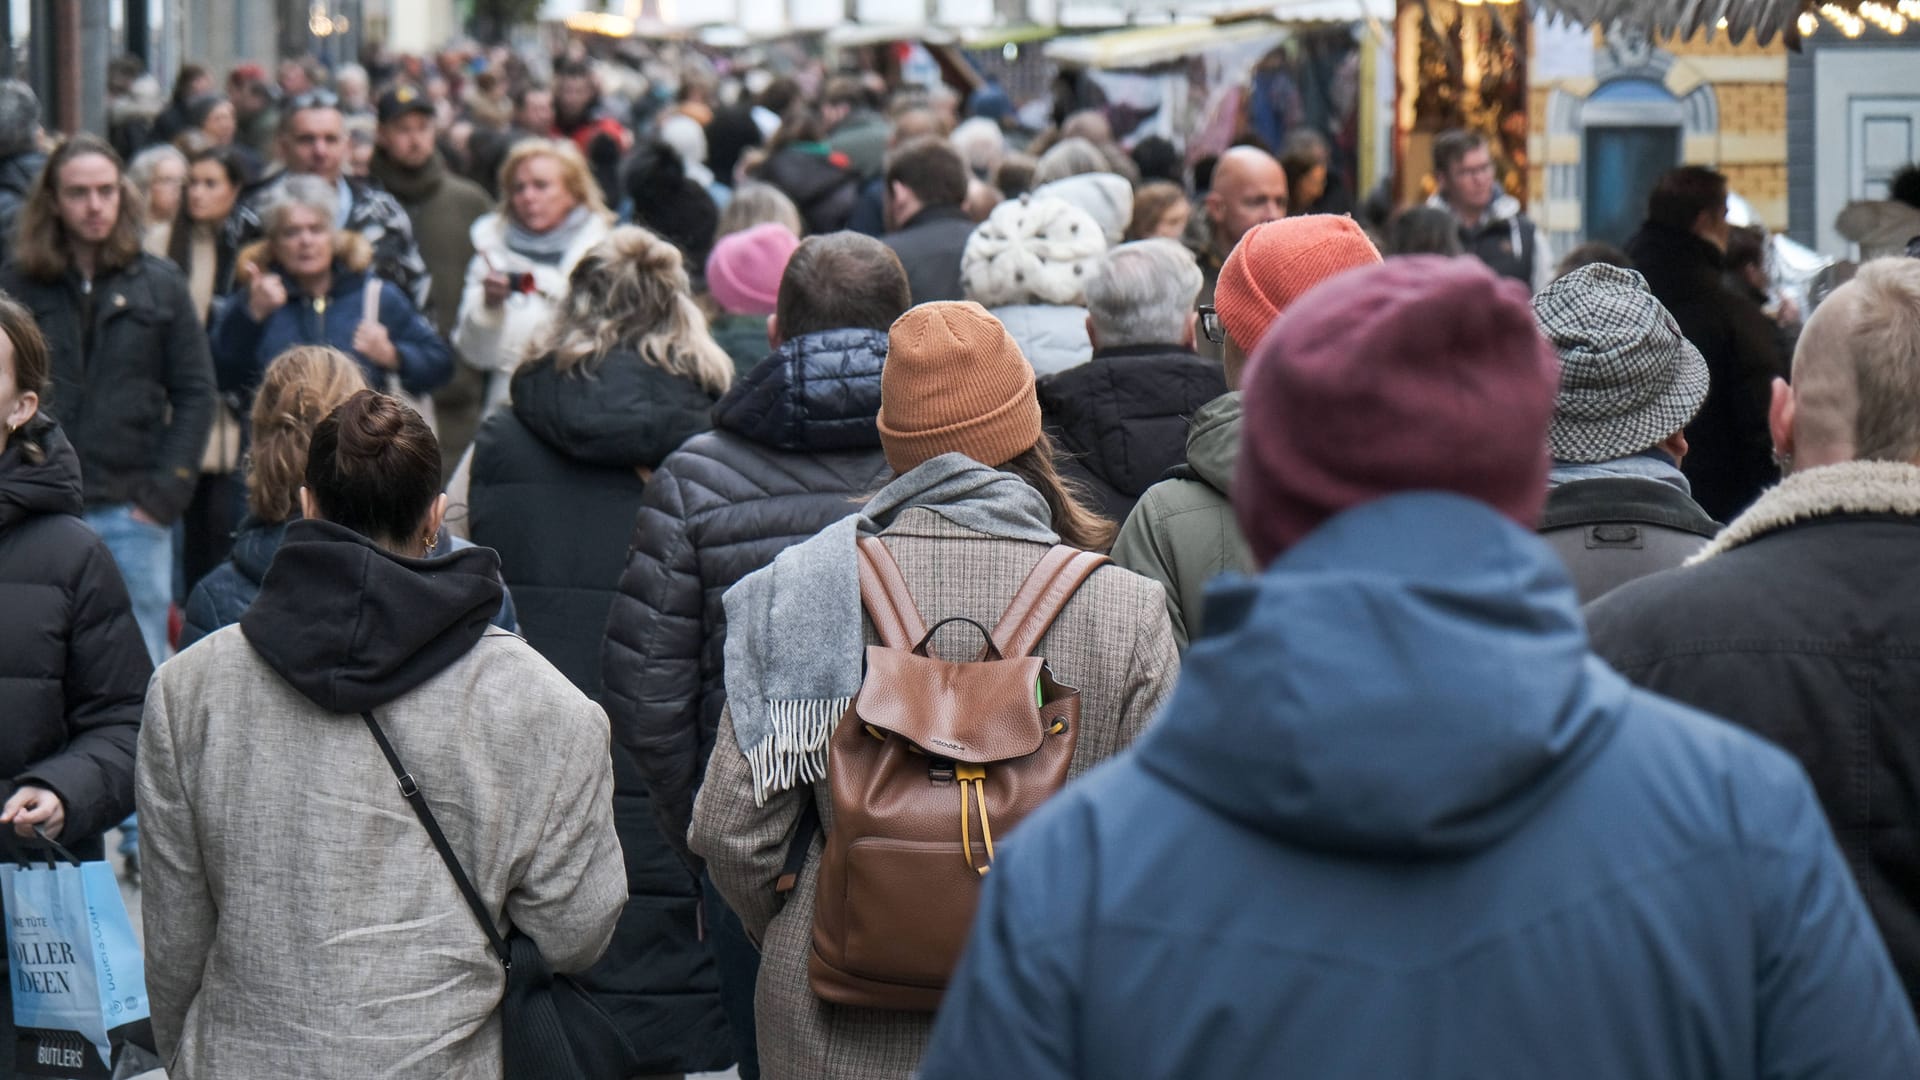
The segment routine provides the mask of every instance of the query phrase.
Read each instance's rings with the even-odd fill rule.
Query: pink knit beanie
[[[722,237],[712,249],[705,266],[708,291],[722,309],[731,314],[770,315],[775,312],[779,285],[786,266],[800,241],[786,226],[775,223],[765,223]]]

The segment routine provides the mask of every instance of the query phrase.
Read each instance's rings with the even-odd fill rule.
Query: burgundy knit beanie
[[[1343,272],[1307,292],[1283,314],[1253,352],[1243,382],[1244,425],[1231,496],[1237,519],[1260,566],[1265,566],[1324,522],[1347,509],[1400,491],[1451,491],[1485,502],[1526,528],[1534,529],[1545,500],[1549,460],[1546,438],[1560,377],[1556,356],[1537,328],[1525,286],[1497,276],[1476,259],[1421,256]]]

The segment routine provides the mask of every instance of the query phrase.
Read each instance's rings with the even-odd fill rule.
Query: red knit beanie
[[[1485,502],[1526,528],[1534,529],[1544,503],[1549,462],[1546,439],[1560,377],[1555,352],[1538,331],[1525,286],[1496,275],[1476,259],[1421,256],[1394,260],[1338,275],[1301,296],[1255,349],[1243,381],[1244,424],[1231,497],[1237,519],[1259,564],[1264,567],[1326,520],[1354,506],[1395,493],[1416,490],[1450,491]]]
[[[1356,267],[1378,264],[1382,257],[1361,228],[1349,216],[1320,214],[1292,217],[1259,225],[1246,233],[1221,267],[1213,303],[1231,338],[1249,356],[1279,315],[1288,309],[1297,298],[1327,278]]]

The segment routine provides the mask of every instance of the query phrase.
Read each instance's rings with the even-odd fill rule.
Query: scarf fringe
[[[836,724],[852,704],[852,698],[770,701],[767,710],[772,732],[747,753],[752,775],[756,805],[763,806],[770,795],[825,779],[829,739]]]

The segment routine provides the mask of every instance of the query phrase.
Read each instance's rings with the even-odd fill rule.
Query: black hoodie
[[[0,630],[0,782],[0,799],[11,793],[11,784],[31,782],[57,792],[66,808],[62,838],[70,847],[84,844],[124,818],[133,809],[133,760],[145,690],[153,667],[133,617],[125,586],[106,546],[80,519],[83,503],[78,455],[57,426],[36,437],[45,450],[43,461],[28,461],[26,439],[16,435],[0,458]]]
[[[302,520],[291,523],[257,596],[240,621],[241,631],[266,664],[309,700],[329,712],[351,714],[378,708],[410,692],[464,656],[482,637],[502,601],[497,554],[485,548],[462,548],[439,558],[415,559],[392,554],[354,531],[326,521]]]

